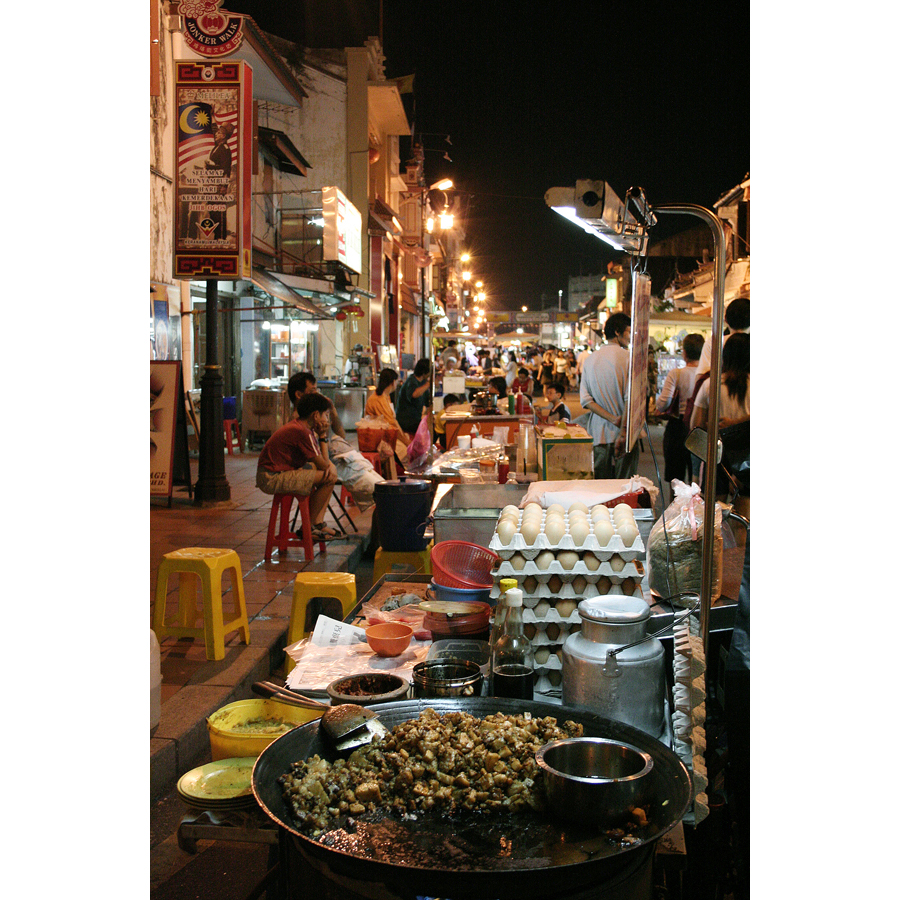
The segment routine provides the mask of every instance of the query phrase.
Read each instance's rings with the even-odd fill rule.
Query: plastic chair
[[[239,424],[236,419],[227,419],[223,421],[225,441],[226,448],[229,455],[233,455],[233,450],[236,449],[242,452],[242,439]]]
[[[314,597],[335,598],[341,605],[342,619],[346,619],[355,606],[357,597],[355,575],[346,573],[304,572],[297,575],[294,582],[292,607],[287,637],[287,647],[305,637],[309,632],[306,626],[307,611],[309,603]],[[286,662],[286,673],[291,671],[296,664],[288,655]]]
[[[376,550],[374,564],[373,581],[377,582],[383,575],[390,573],[395,565],[414,566],[417,572],[432,575],[430,558],[433,545],[433,540],[422,551],[385,551],[381,546]]]
[[[251,643],[245,601],[240,560],[235,550],[192,546],[165,554],[158,570],[152,628],[161,642],[166,636],[204,638],[207,660],[221,660],[225,656],[224,635],[238,629],[245,644]],[[166,605],[169,577],[174,574],[179,575],[178,625],[166,625]],[[233,617],[226,622],[223,611],[222,588],[223,574],[230,569],[233,595],[235,600]],[[199,579],[202,596],[203,627],[194,627],[198,617],[196,584],[190,584],[187,575],[194,575]]]
[[[281,555],[286,554],[288,547],[303,546],[306,560],[312,560],[315,555],[308,496],[290,493],[278,493],[273,496],[267,535],[265,554],[265,560],[270,561],[276,544]],[[291,519],[290,512],[294,499],[298,500],[302,529],[302,539],[291,530]],[[320,552],[326,552],[325,542],[318,542]]]

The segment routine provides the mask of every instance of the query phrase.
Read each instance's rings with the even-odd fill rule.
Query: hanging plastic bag
[[[407,447],[407,458],[410,468],[416,468],[427,460],[426,458],[431,446],[431,438],[428,423],[428,417],[423,416],[420,421],[415,434],[412,440]]]
[[[702,580],[702,546],[706,507],[697,484],[688,485],[673,479],[674,500],[653,526],[648,537],[647,546],[648,580],[651,591],[663,598],[670,597],[684,591],[701,592]],[[711,601],[721,595],[723,551],[722,522],[722,506],[716,503],[713,548],[713,571]],[[672,605],[681,606],[690,605],[674,600]]]

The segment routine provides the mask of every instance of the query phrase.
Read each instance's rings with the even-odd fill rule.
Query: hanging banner
[[[252,114],[252,70],[243,60],[222,63],[176,62],[175,107],[177,111],[175,157],[176,161],[174,277],[190,279],[197,278],[235,280],[250,277],[252,237],[251,224]]]
[[[626,453],[632,448],[640,436],[645,424],[648,389],[649,324],[651,300],[651,277],[645,274],[634,274],[631,316],[631,337],[629,363],[629,385],[627,403]]]

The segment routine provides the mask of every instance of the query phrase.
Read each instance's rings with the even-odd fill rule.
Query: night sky
[[[414,104],[408,110],[426,149],[426,179],[432,183],[445,176],[453,178],[465,214],[474,272],[484,281],[492,308],[556,306],[558,289],[566,290],[569,275],[602,273],[617,253],[552,212],[542,199],[548,187],[571,187],[581,178],[605,179],[621,198],[629,187],[643,187],[650,204],[691,203],[711,208],[719,196],[739,183],[750,170],[750,28],[748,3],[683,5],[664,13],[659,5],[626,6],[612,3],[557,3],[537,17],[515,3],[440,3],[384,0],[383,41],[388,78],[415,74]],[[326,45],[332,30],[343,24],[360,34],[378,34],[378,4],[293,2],[289,0],[225,0],[228,10],[251,13],[262,28],[311,45]],[[698,224],[699,220],[677,216],[660,219],[650,241]],[[654,281],[653,293],[661,293],[665,285]],[[314,162],[316,148],[304,147]]]

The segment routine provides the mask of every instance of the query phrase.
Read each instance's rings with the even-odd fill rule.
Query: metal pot
[[[404,897],[412,893],[463,898],[484,897],[514,900],[544,900],[561,892],[561,884],[568,893],[618,881],[640,856],[648,857],[652,843],[675,826],[687,810],[691,799],[691,782],[686,767],[672,750],[635,728],[579,710],[542,702],[495,698],[451,698],[377,704],[371,708],[388,728],[420,716],[427,706],[442,714],[461,710],[476,715],[528,713],[581,723],[587,736],[606,737],[631,745],[650,754],[654,761],[650,799],[646,806],[648,821],[635,844],[614,843],[595,827],[563,825],[547,814],[525,813],[499,818],[481,816],[464,826],[448,817],[399,820],[386,815],[377,821],[359,817],[318,841],[299,833],[286,808],[278,780],[295,762],[316,755],[329,759],[331,755],[317,722],[302,726],[279,738],[262,753],[253,770],[252,789],[259,804],[268,816],[293,836],[293,847],[310,863],[339,877],[380,884]]]
[[[587,708],[602,716],[631,725],[658,739],[666,734],[666,688],[664,648],[659,640],[645,633],[650,617],[650,607],[641,598],[615,595],[581,601],[577,607],[582,620],[581,630],[568,636],[562,650],[562,696],[564,704]]]
[[[418,663],[413,668],[413,689],[415,698],[462,697],[477,697],[481,694],[483,679],[481,667],[471,660],[459,659],[436,659]]]

